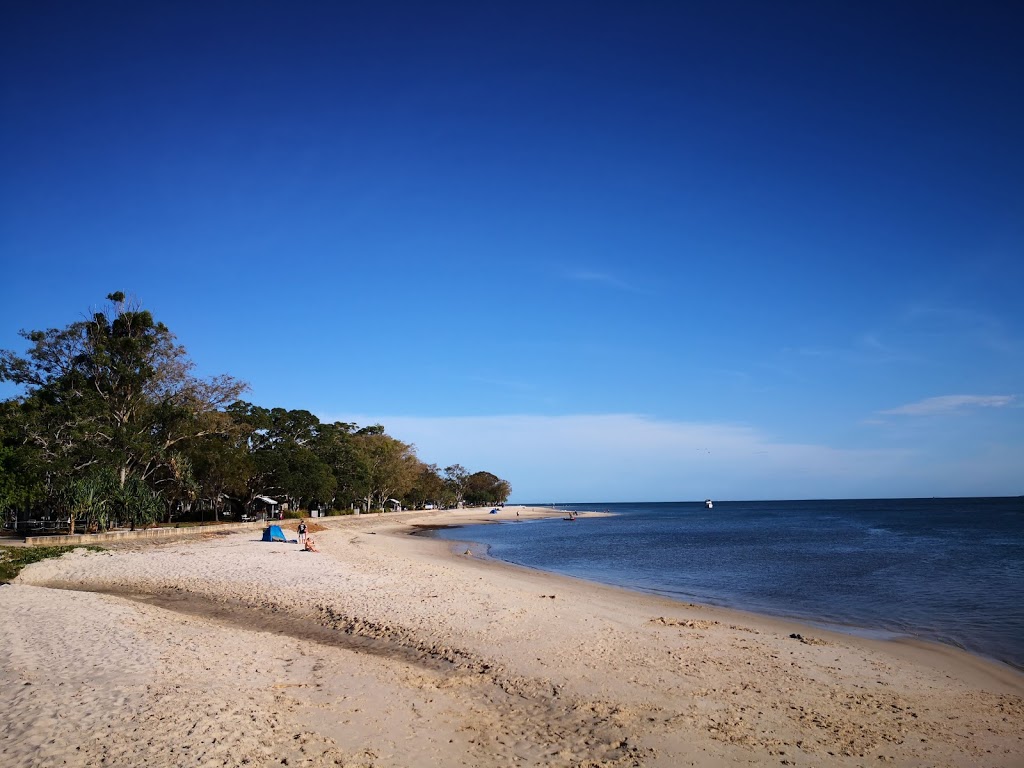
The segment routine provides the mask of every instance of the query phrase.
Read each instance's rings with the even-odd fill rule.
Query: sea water
[[[506,524],[469,526],[437,532],[444,539],[477,542],[493,557],[526,566],[684,600],[794,618],[828,628],[885,636],[910,636],[950,644],[1024,669],[1024,498],[715,502],[711,510],[701,503],[558,504],[561,510],[612,512],[612,516],[516,522],[514,506],[494,516]]]

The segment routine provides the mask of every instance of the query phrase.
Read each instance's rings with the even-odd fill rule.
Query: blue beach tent
[[[288,541],[279,525],[269,525],[264,531],[262,541],[267,542],[273,542],[275,541],[284,542]]]

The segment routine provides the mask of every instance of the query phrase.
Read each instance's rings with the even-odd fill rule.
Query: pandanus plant
[[[106,524],[106,509],[108,502],[103,480],[96,476],[88,476],[78,479],[72,483],[68,490],[67,501],[67,507],[69,514],[68,534],[74,534],[77,520],[84,519],[89,529],[94,525],[98,528]]]

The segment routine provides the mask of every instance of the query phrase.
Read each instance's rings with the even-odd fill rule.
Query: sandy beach
[[[485,559],[465,546],[408,534],[418,527],[552,514],[548,511],[509,507],[496,516],[477,510],[327,518],[315,536],[320,553],[302,552],[296,543],[262,543],[255,532],[212,535],[185,542],[125,543],[101,553],[82,550],[26,568],[14,583],[0,588],[0,705],[5,716],[0,745],[3,766],[585,766],[589,767],[781,765],[1024,766],[1024,674],[942,645],[865,639],[760,616],[687,604],[524,569]]]

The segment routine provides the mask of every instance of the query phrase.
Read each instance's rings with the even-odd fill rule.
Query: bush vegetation
[[[6,584],[15,578],[22,569],[28,565],[47,559],[61,556],[76,549],[85,549],[93,551],[103,551],[103,548],[95,546],[80,546],[19,547],[6,547],[0,548],[0,584]]]
[[[127,525],[146,526],[161,519],[167,523],[255,514],[274,499],[294,509],[350,510],[354,504],[366,511],[379,510],[396,500],[405,508],[501,503],[508,498],[511,484],[488,472],[470,472],[457,463],[443,468],[420,461],[413,446],[388,435],[381,424],[323,423],[310,411],[263,407],[239,399],[248,385],[227,375],[200,378],[193,373],[194,365],[169,329],[121,291],[107,295],[110,305],[62,328],[21,332],[29,347],[26,353],[0,349],[0,382],[12,383],[21,393],[0,403],[0,512],[53,523],[50,527],[96,531]]]

